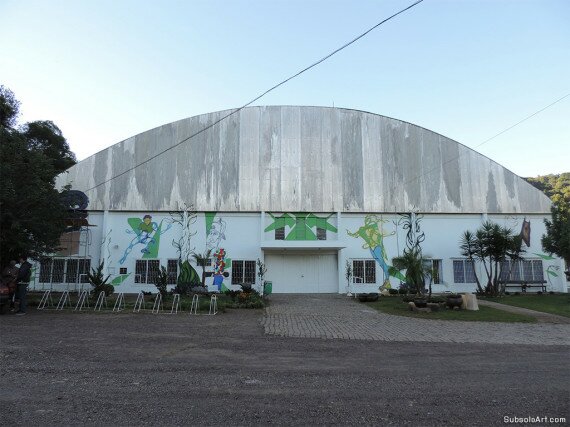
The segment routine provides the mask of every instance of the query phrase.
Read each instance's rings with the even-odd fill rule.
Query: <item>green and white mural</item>
[[[318,228],[334,233],[338,232],[337,228],[329,222],[334,213],[327,216],[318,216],[312,213],[284,213],[279,215],[268,213],[273,221],[270,225],[265,228],[264,232],[270,232],[279,229],[284,229],[284,240],[295,241],[305,241],[318,240],[317,233]]]
[[[395,235],[395,231],[387,233],[383,230],[383,224],[389,222],[378,215],[365,215],[364,225],[354,232],[347,231],[348,235],[355,238],[361,238],[364,242],[361,248],[368,249],[377,263],[382,269],[384,273],[384,282],[382,286],[385,288],[391,288],[389,278],[393,277],[405,282],[405,276],[394,267],[388,264],[388,258],[384,244],[384,238]]]
[[[119,261],[119,264],[123,264],[134,248],[141,247],[140,251],[143,255],[142,258],[147,259],[157,258],[160,245],[160,236],[168,231],[171,227],[172,223],[167,223],[166,228],[163,230],[163,220],[158,224],[152,221],[152,216],[148,214],[141,218],[128,218],[127,221],[130,227],[126,232],[128,234],[133,234],[135,235],[125,250],[122,257]]]

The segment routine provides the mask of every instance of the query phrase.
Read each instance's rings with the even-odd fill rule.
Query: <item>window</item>
[[[255,284],[255,275],[256,263],[255,261],[241,260],[232,260],[232,278],[231,282],[233,285],[246,284]]]
[[[275,228],[275,240],[285,240],[285,227]]]
[[[431,267],[431,270],[433,274],[431,280],[432,280],[432,284],[442,284],[442,260],[440,259],[428,259],[430,260],[426,260],[429,262],[428,267]]]
[[[353,268],[353,279],[354,283],[366,283],[364,284],[376,283],[376,265],[374,260],[352,260]]]
[[[327,240],[326,229],[323,228],[317,227],[317,240]]]
[[[45,258],[40,261],[40,268],[39,283],[67,283],[71,284],[76,283],[88,283],[87,275],[90,271],[91,263],[91,259],[80,259],[72,258],[68,259],[64,258]]]
[[[501,262],[500,267],[501,269],[499,279],[503,281],[519,282],[540,281],[544,281],[543,267],[542,260],[538,260],[514,260]]]
[[[453,260],[454,283],[476,283],[476,279],[474,266],[474,262],[470,260]]]
[[[168,258],[167,263],[168,284],[176,284],[177,280],[178,270],[178,260],[176,259],[169,259]]]
[[[127,274],[127,270],[128,272],[127,268],[122,267],[120,268],[119,269],[119,273],[120,275],[124,275]]]
[[[141,283],[154,284],[160,269],[160,260],[136,260],[135,269],[135,283]]]

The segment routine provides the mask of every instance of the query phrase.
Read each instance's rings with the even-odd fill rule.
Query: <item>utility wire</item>
[[[480,143],[473,148],[481,147],[481,146],[503,134],[533,117],[545,110],[551,107],[561,101],[570,96],[570,93],[569,93],[540,109],[500,132],[493,136]],[[432,172],[440,170],[440,167],[438,166],[427,171],[405,182],[404,181],[404,186],[423,177],[432,173]],[[464,154],[459,154],[459,155],[447,160],[443,162],[441,166],[445,166],[445,165],[454,161],[460,158]]]
[[[235,114],[291,80],[310,70],[320,64],[365,36],[378,27],[422,2],[424,0],[418,0],[414,3],[381,21],[358,36],[337,49],[305,68],[293,75],[270,88],[242,106],[232,111],[209,125],[194,133],[168,148],[167,148],[145,160],[122,172],[86,190],[86,192],[93,190],[113,180],[122,176],[162,155],[213,127],[229,117]]]

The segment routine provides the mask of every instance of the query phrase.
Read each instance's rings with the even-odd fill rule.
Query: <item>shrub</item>
[[[390,289],[388,290],[390,295],[397,295],[399,292],[399,290],[397,289]]]
[[[163,266],[160,270],[155,279],[155,283],[154,283],[159,292],[162,296],[163,298],[166,297],[167,293],[167,289],[169,276],[165,267]]]
[[[114,292],[114,286],[107,283],[110,276],[104,277],[103,271],[104,265],[102,261],[97,268],[92,268],[92,270],[87,276],[89,282],[93,287],[94,295],[97,296],[102,292],[105,292],[106,297],[110,295]]]

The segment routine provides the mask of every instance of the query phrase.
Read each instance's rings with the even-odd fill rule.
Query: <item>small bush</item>
[[[388,289],[390,295],[395,295],[399,294],[399,290],[397,289]]]
[[[544,294],[543,293],[542,291],[539,291],[535,294],[540,295]]]

